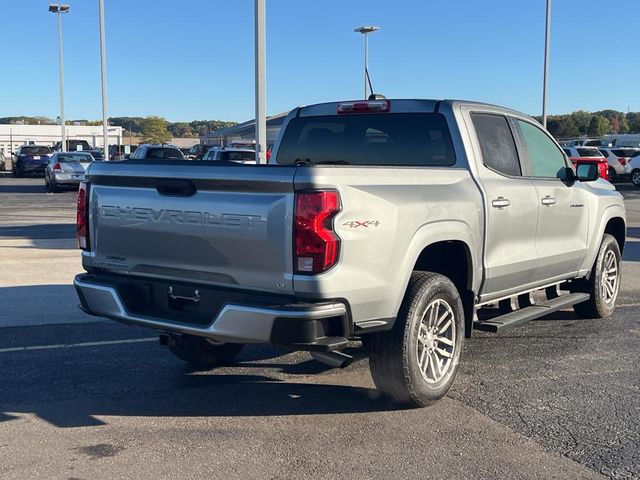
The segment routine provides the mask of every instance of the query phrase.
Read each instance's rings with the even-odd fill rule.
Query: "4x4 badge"
[[[366,228],[371,227],[376,227],[380,226],[380,221],[376,220],[370,220],[366,221],[350,221],[343,223],[343,226],[347,226],[350,228],[355,228],[362,227]]]

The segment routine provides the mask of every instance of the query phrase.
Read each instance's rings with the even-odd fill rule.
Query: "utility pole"
[[[69,5],[57,4],[49,4],[49,12],[57,14],[58,24],[58,38],[59,60],[60,88],[60,96],[61,110],[60,114],[61,124],[61,151],[66,151],[66,131],[65,124],[64,101],[64,89],[63,56],[62,29],[62,25],[61,20],[62,14],[69,12],[70,8]]]
[[[256,164],[262,164],[266,163],[266,101],[265,97],[266,87],[266,75],[265,71],[266,51],[265,0],[255,0],[255,136],[256,158]]]
[[[104,0],[98,0],[99,6],[100,45],[101,67],[102,101],[103,131],[104,156],[108,160],[108,152],[109,148],[108,141],[108,127],[107,104],[106,81],[106,65],[105,42],[104,11]]]
[[[547,96],[547,82],[548,72],[549,54],[550,36],[551,4],[551,0],[546,0],[546,14],[545,37],[544,69],[543,80],[543,88],[542,111],[542,120],[543,126],[546,130],[547,124],[546,102]]]
[[[360,33],[364,35],[364,99],[367,100],[369,96],[368,90],[369,90],[368,60],[368,35],[380,29],[380,27],[374,26],[363,26],[355,29],[354,28],[354,32]]]

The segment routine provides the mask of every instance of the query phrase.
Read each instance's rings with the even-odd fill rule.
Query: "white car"
[[[639,155],[633,156],[630,160],[627,165],[628,170],[632,184],[636,187],[640,187],[640,153]]]
[[[599,147],[599,150],[607,159],[609,166],[609,173],[610,181],[614,182],[620,178],[630,174],[631,170],[629,169],[628,164],[632,157],[640,155],[640,149],[632,148]]]
[[[255,157],[256,153],[255,150],[238,148],[219,148],[215,147],[210,149],[203,157],[203,161],[232,162],[246,164],[255,164]]]

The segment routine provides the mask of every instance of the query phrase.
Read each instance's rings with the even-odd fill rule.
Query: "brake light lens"
[[[296,273],[309,274],[315,274],[325,272],[337,263],[340,244],[340,239],[333,230],[333,219],[340,210],[340,200],[339,193],[335,191],[307,191],[299,192],[296,196],[294,234],[294,247],[295,251],[294,262]]]
[[[88,217],[89,189],[89,184],[86,182],[81,182],[79,187],[77,201],[77,218],[76,222],[77,230],[77,240],[79,248],[85,250],[89,249]]]
[[[340,103],[337,108],[337,113],[340,114],[369,113],[380,113],[389,112],[391,103],[390,100],[383,100],[356,101]]]
[[[53,165],[53,171],[60,172],[62,171],[61,165],[57,162]]]
[[[627,160],[624,158],[618,158],[618,163],[623,166],[625,166],[627,164]]]

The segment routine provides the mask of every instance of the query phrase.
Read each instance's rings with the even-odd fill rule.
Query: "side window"
[[[562,152],[556,145],[541,129],[530,123],[521,120],[517,120],[526,147],[533,177],[558,178],[564,177],[566,165],[565,158]]]
[[[564,151],[564,153],[569,157],[573,156],[572,155],[570,150],[566,148],[562,150]]]
[[[522,173],[514,139],[506,117],[499,115],[479,113],[473,113],[471,116],[480,146],[484,164],[491,169],[503,174],[513,176],[521,176]]]

